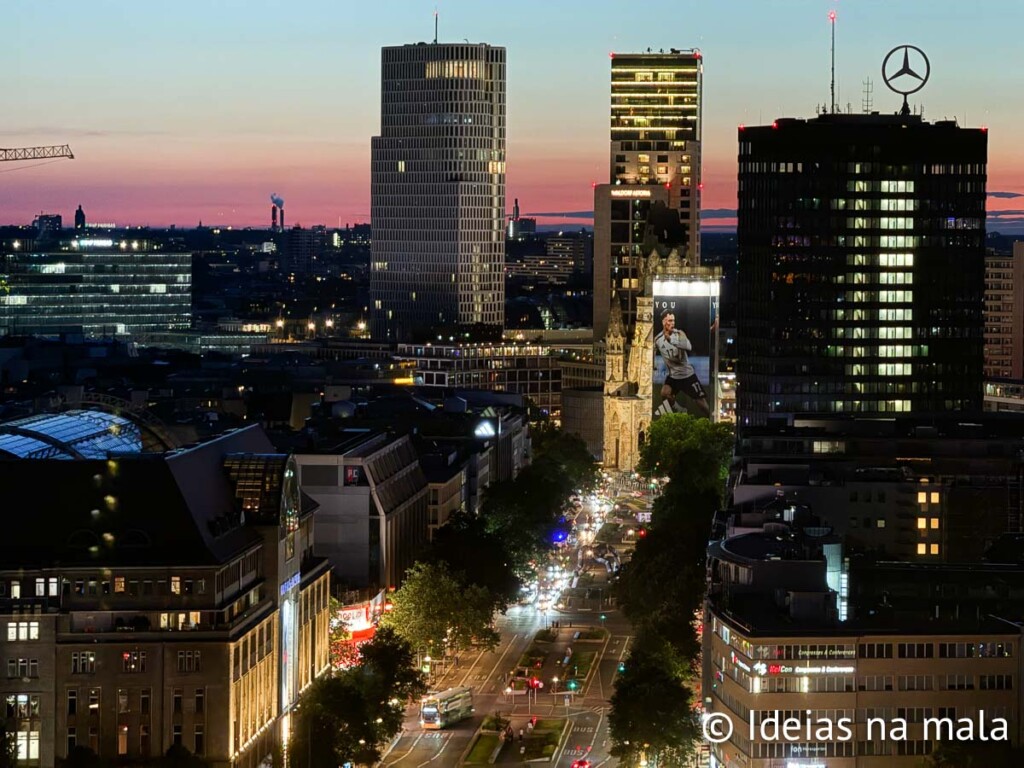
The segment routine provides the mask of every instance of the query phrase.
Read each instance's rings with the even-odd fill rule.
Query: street
[[[557,608],[541,609],[533,605],[514,605],[494,623],[502,639],[493,651],[463,653],[458,665],[430,677],[431,690],[440,691],[460,685],[472,688],[475,716],[442,730],[424,730],[420,727],[418,704],[407,710],[403,732],[379,763],[382,768],[422,768],[460,765],[470,748],[473,737],[485,717],[496,714],[511,721],[513,735],[527,728],[531,716],[568,719],[570,729],[549,764],[569,768],[574,760],[586,758],[594,768],[617,765],[618,761],[608,754],[611,746],[607,716],[619,665],[626,658],[632,637],[630,625],[609,601],[607,568],[591,562],[579,578],[587,586],[566,590]],[[537,667],[529,672],[544,688],[510,692],[510,675],[531,648],[546,649]],[[522,765],[521,738],[502,748],[495,765]],[[613,502],[633,509],[647,504],[633,496],[634,489],[628,486],[617,489]],[[534,645],[538,631],[550,630],[543,645]],[[588,666],[585,676],[578,671],[581,663]],[[567,684],[577,687],[576,691],[566,691]]]

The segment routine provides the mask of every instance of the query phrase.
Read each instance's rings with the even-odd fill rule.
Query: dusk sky
[[[620,0],[487,2],[476,0],[350,2],[346,0],[247,1],[7,0],[3,5],[4,44],[0,47],[0,147],[69,143],[77,158],[43,165],[0,164],[0,223],[28,224],[39,211],[62,213],[67,222],[80,202],[91,220],[130,225],[268,225],[271,191],[285,198],[288,223],[341,225],[369,221],[369,138],[379,130],[380,46],[432,40],[434,11],[440,10],[440,41],[486,42],[508,48],[508,208],[518,196],[523,213],[588,211],[593,208],[592,183],[608,179],[609,52],[699,47],[704,55],[704,209],[735,209],[736,125],[766,123],[779,116],[809,117],[829,99],[829,10],[837,11],[837,79],[840,104],[860,112],[865,78],[874,82],[874,110],[894,112],[902,102],[881,83],[880,65],[887,50],[903,42],[919,46],[931,57],[931,80],[916,97],[928,119],[957,118],[961,125],[989,127],[989,183],[991,212],[1024,210],[1024,190],[1023,93],[1024,89],[1024,3],[1013,0],[967,3],[957,0],[650,0],[638,5]]]

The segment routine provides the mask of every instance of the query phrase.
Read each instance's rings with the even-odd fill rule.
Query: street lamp
[[[556,675],[552,680],[553,685],[553,689],[552,693],[557,695],[557,688],[559,680],[559,679]]]

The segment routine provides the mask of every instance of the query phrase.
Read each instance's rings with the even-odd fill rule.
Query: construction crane
[[[21,148],[0,148],[0,162],[9,161],[22,161],[44,159],[57,159],[62,158],[75,159],[69,145],[64,145],[57,145]]]

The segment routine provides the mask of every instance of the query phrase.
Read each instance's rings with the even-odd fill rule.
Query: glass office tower
[[[191,253],[160,251],[147,241],[104,238],[76,238],[50,245],[46,250],[35,250],[31,241],[14,242],[5,246],[0,256],[0,335],[56,335],[64,333],[81,333],[90,337],[129,335],[142,342],[150,332],[187,329],[191,326]]]
[[[637,296],[642,293],[639,277],[639,262],[650,254],[643,252],[650,204],[662,201],[678,223],[669,239],[659,229],[658,236],[691,260],[691,266],[699,265],[699,236],[703,58],[699,50],[672,50],[641,53],[615,53],[611,54],[610,111],[610,183],[595,187],[594,312],[595,338],[603,338],[607,331],[611,296],[614,291],[620,300],[627,331],[635,321]]]
[[[505,190],[506,95],[505,80],[506,49],[483,44],[418,44],[382,48],[381,136],[373,137],[371,151],[371,218],[373,230],[371,257],[372,334],[374,338],[407,341],[427,340],[433,333],[487,327],[499,335],[504,322]]]

